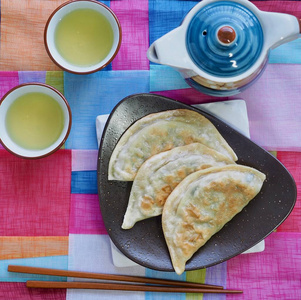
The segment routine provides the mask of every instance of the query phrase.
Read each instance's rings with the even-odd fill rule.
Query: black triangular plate
[[[173,271],[172,265],[161,227],[161,218],[157,217],[138,222],[131,230],[120,229],[127,206],[132,182],[108,181],[108,164],[114,147],[125,130],[135,121],[148,114],[166,110],[184,108],[196,111],[208,118],[216,127],[236,153],[239,159],[237,163],[253,167],[266,174],[267,178],[260,193],[247,205],[243,211],[236,216],[219,232],[212,237],[186,264],[186,271],[208,267],[225,261],[247,250],[265,238],[286,219],[295,205],[297,192],[295,183],[292,177],[285,167],[272,155],[238,132],[220,120],[203,111],[168,98],[152,94],[136,94],[128,97],[119,102],[110,115],[104,130],[99,150],[98,169],[98,191],[102,216],[108,233],[110,237],[119,250],[129,258],[141,265],[152,269],[164,271]]]

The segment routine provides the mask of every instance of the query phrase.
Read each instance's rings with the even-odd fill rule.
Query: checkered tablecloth
[[[28,82],[40,82],[50,84],[63,92],[71,106],[73,118],[72,129],[64,148],[49,157],[38,160],[27,160],[16,158],[0,147],[0,299],[56,299],[171,299],[216,299],[220,300],[239,299],[301,299],[301,200],[299,194],[295,207],[290,215],[265,241],[264,252],[240,255],[211,268],[186,272],[180,276],[170,273],[155,271],[139,266],[120,268],[113,265],[109,239],[102,220],[97,192],[97,175],[96,171],[98,150],[95,126],[96,116],[103,114],[109,114],[115,105],[126,96],[137,93],[157,93],[188,104],[193,104],[241,99],[246,103],[252,140],[275,155],[287,168],[295,179],[299,192],[301,181],[301,38],[271,50],[268,65],[262,77],[252,86],[236,97],[216,98],[202,94],[190,88],[174,70],[166,66],[152,64],[147,60],[146,53],[150,43],[180,24],[183,17],[198,1],[176,0],[112,0],[103,2],[112,8],[120,20],[123,32],[122,46],[115,60],[102,71],[89,75],[75,75],[59,70],[48,57],[43,44],[43,29],[49,15],[64,0],[1,0],[0,39],[0,97],[17,84]],[[66,290],[28,290],[25,286],[25,280],[40,278],[36,275],[7,273],[8,264],[15,264],[66,269],[94,271],[178,279],[224,285],[225,287],[244,289],[243,295],[219,295],[163,294],[157,293]],[[251,1],[262,10],[289,13],[301,18],[301,1]],[[42,279],[54,279],[46,276]]]

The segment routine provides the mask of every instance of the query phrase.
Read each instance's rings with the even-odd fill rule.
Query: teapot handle
[[[176,28],[155,41],[150,46],[147,52],[147,56],[149,60],[155,63],[160,64],[167,65],[173,67],[177,69],[191,69],[191,61],[188,56],[185,44],[185,27],[181,26]]]
[[[300,37],[301,25],[301,20],[292,15],[281,13],[275,13],[260,11],[260,15],[266,35],[266,45],[267,49],[273,49],[285,43],[296,39]]]

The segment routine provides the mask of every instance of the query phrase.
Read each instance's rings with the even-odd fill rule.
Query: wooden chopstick
[[[105,274],[89,272],[75,271],[64,270],[45,268],[34,267],[13,265],[8,265],[8,271],[13,272],[26,273],[33,274],[46,275],[68,277],[83,278],[96,279],[118,281],[132,282],[139,283],[145,283],[149,284],[166,285],[175,286],[189,288],[193,288],[216,289],[223,290],[222,286],[213,285],[181,281],[160,279],[151,278],[136,276],[119,275],[109,274]]]
[[[111,290],[134,291],[164,292],[189,293],[219,293],[236,294],[241,293],[244,291],[238,290],[217,289],[195,288],[184,287],[166,286],[143,285],[129,284],[107,283],[78,282],[66,282],[44,281],[27,281],[27,287],[32,288],[50,288],[55,289],[59,288],[80,289],[88,289]]]

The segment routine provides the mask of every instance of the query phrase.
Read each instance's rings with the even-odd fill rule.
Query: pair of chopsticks
[[[69,282],[47,281],[27,281],[26,286],[30,288],[50,288],[54,289],[58,288],[81,289],[117,290],[128,291],[138,291],[161,292],[194,293],[222,293],[237,294],[243,292],[240,290],[235,290],[225,289],[221,286],[216,285],[202,284],[197,283],[172,280],[159,279],[135,276],[119,275],[86,272],[63,270],[46,268],[30,267],[28,266],[8,265],[8,271],[13,272],[44,275],[92,279],[103,280],[119,281],[118,283],[104,282]],[[127,283],[119,283],[121,282],[129,282]]]

